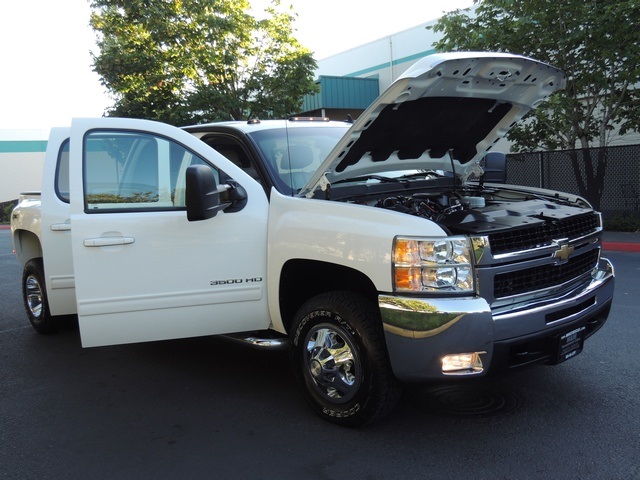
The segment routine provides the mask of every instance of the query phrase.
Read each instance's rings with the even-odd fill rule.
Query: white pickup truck
[[[180,129],[151,121],[111,118],[73,120],[71,127],[52,130],[46,154],[41,194],[25,194],[12,214],[12,232],[17,259],[24,265],[23,294],[27,315],[37,332],[55,332],[61,315],[77,314],[83,347],[222,334],[263,348],[289,347],[295,374],[310,405],[321,417],[346,426],[361,426],[375,421],[394,408],[402,382],[471,378],[534,363],[556,364],[579,354],[587,338],[606,322],[615,286],[611,262],[601,257],[602,218],[584,199],[566,193],[505,185],[505,157],[489,149],[534,106],[566,83],[562,73],[549,65],[510,54],[455,53],[424,57],[388,88],[354,123],[309,119],[218,123]]]

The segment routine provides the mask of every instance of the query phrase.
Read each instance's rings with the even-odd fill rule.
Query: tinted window
[[[250,137],[254,140],[263,157],[268,168],[274,173],[274,177],[279,181],[277,187],[282,191],[288,193],[298,190],[304,186],[312,175],[318,168],[333,148],[346,132],[348,126],[343,127],[317,127],[262,130],[251,133]]]
[[[84,142],[84,166],[83,170],[85,208],[87,212],[115,211],[166,210],[185,209],[185,178],[186,168],[191,165],[207,163],[186,148],[168,139],[144,133],[93,131],[86,136]],[[219,181],[217,171],[215,180]]]
[[[61,146],[58,156],[55,177],[55,192],[59,199],[66,203],[69,203],[69,143],[69,139],[66,139]]]

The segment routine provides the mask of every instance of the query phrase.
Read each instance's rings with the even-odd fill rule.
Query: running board
[[[220,337],[231,341],[262,350],[270,350],[274,351],[287,349],[289,345],[289,340],[286,336],[270,331],[255,331],[253,332],[242,332],[234,334],[230,334],[220,335]]]

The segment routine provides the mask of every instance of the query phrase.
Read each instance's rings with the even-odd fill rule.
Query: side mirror
[[[481,179],[481,182],[487,181],[493,183],[506,183],[506,154],[499,152],[488,152],[483,159],[483,167],[484,173]]]
[[[228,183],[228,187],[229,191],[228,195],[228,199],[231,203],[229,204],[228,208],[224,208],[226,213],[231,213],[236,212],[242,210],[246,206],[248,197],[246,190],[242,186],[238,184],[234,181],[230,180]]]
[[[196,221],[205,220],[214,217],[220,210],[225,210],[229,213],[240,211],[247,204],[247,193],[243,187],[230,180],[227,184],[217,185],[213,171],[211,168],[204,165],[193,165],[187,168],[185,177],[186,183],[185,201],[188,221]],[[220,194],[228,191],[228,202],[221,202]]]
[[[196,221],[205,220],[214,217],[225,205],[220,205],[220,191],[218,190],[213,170],[209,167],[204,165],[192,165],[187,168],[185,177],[186,183],[185,201],[188,221]]]

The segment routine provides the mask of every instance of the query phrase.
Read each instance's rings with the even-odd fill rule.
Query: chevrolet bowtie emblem
[[[570,256],[574,251],[574,247],[566,244],[562,244],[560,248],[553,253],[553,258],[557,258],[563,262],[567,261]]]

